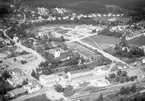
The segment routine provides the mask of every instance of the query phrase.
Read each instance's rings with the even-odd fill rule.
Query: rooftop
[[[15,95],[13,96],[21,94],[26,92],[26,88],[25,90],[22,86],[21,88],[18,88],[8,92],[10,94]]]

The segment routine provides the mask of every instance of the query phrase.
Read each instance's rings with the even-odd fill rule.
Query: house
[[[12,90],[8,92],[7,91],[7,95],[11,98],[19,96],[27,93],[27,90],[22,87],[20,88],[19,88]]]
[[[39,82],[33,79],[32,79],[28,81],[28,84],[23,86],[23,88],[27,90],[28,93],[31,93],[36,92],[41,89],[42,86],[41,85]]]
[[[12,77],[13,78],[8,78],[7,80],[10,85],[14,87],[17,87],[18,85],[22,85],[24,80],[28,79],[27,78],[26,75],[19,69],[15,68],[9,71],[9,72]]]
[[[56,48],[54,49],[49,49],[48,52],[54,56],[56,58],[60,56],[62,52],[63,53],[66,52],[62,49],[60,48]]]
[[[73,53],[68,51],[68,52],[61,53],[59,57],[56,58],[57,60],[64,61],[68,60],[73,57],[74,54]]]

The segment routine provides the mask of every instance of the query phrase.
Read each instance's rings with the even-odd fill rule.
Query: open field
[[[102,35],[94,35],[89,37],[92,39],[91,41],[89,38],[85,38],[81,40],[83,42],[93,46],[94,47],[98,48],[92,40],[93,40],[102,48],[105,47],[107,47],[109,43],[109,45],[114,45],[119,43],[120,41],[120,39],[115,37],[108,36]]]
[[[72,42],[74,43],[69,43],[68,46],[70,49],[78,52],[86,57],[90,58],[95,55],[94,54],[94,53],[88,49],[84,47],[79,45],[79,44]]]
[[[140,46],[145,45],[145,36],[143,35],[141,35],[141,36],[133,38],[134,39],[128,40],[127,41],[128,44],[139,45]]]

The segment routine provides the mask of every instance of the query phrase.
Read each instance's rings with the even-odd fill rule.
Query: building
[[[38,81],[31,79],[33,80],[29,80],[27,85],[24,85],[23,88],[27,90],[28,93],[31,93],[36,92],[41,89],[42,86],[41,85]]]
[[[26,75],[19,69],[15,68],[9,71],[9,72],[12,77],[13,78],[8,78],[7,80],[10,85],[14,87],[16,87],[23,84],[23,81],[27,79]]]
[[[41,84],[35,80],[29,80],[27,85],[22,86],[24,87],[18,88],[17,88],[8,92],[7,94],[10,98],[17,97],[23,95],[27,93],[32,93],[37,91],[41,89]]]
[[[10,98],[17,97],[19,96],[27,93],[27,90],[22,87],[20,88],[18,88],[11,91],[7,92],[7,94]]]
[[[55,57],[53,58],[56,58],[60,56],[62,52],[63,53],[66,52],[62,49],[60,48],[56,48],[54,49],[49,49],[49,51],[47,51]]]

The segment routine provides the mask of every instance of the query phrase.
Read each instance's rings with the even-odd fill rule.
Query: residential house
[[[11,73],[12,78],[8,78],[7,80],[11,86],[16,87],[23,84],[23,81],[27,79],[26,75],[19,69],[15,68],[9,71],[10,75]]]
[[[36,92],[41,89],[42,86],[41,85],[39,82],[33,79],[32,79],[28,81],[28,84],[23,86],[24,88],[25,89],[26,89],[28,93],[31,93]]]

